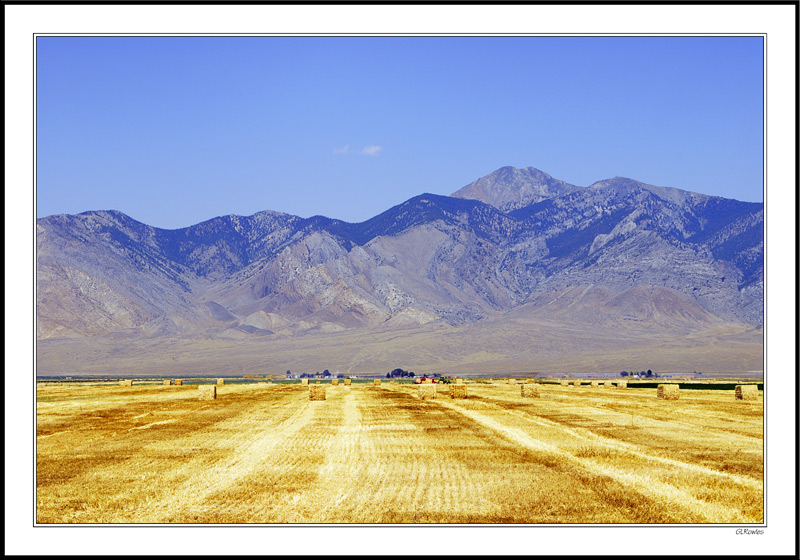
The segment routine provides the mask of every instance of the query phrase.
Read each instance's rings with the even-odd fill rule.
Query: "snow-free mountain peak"
[[[504,212],[518,209],[543,200],[560,196],[573,192],[582,188],[554,178],[547,173],[532,167],[518,169],[507,165],[467,185],[453,193],[453,197],[478,200],[491,205]]]

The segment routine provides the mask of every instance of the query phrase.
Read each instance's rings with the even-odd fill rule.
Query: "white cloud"
[[[375,157],[383,150],[382,146],[376,145],[369,145],[360,150],[351,149],[350,145],[347,145],[340,147],[333,150],[333,153],[339,155],[365,155]]]
[[[383,148],[378,145],[371,145],[363,148],[360,153],[363,155],[367,155],[375,157],[381,152]]]

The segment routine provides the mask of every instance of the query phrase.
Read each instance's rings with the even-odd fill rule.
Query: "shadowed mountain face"
[[[101,335],[117,332],[143,337],[182,335],[243,340],[367,328],[397,329],[428,324],[454,326],[525,316],[582,324],[638,324],[658,332],[686,332],[721,324],[757,327],[762,323],[763,277],[763,206],[615,178],[584,187],[569,185],[533,168],[518,170],[507,166],[447,196],[422,194],[356,225],[321,216],[306,219],[267,210],[250,216],[223,216],[180,230],[155,229],[114,210],[51,216],[37,220],[37,332],[39,339]]]

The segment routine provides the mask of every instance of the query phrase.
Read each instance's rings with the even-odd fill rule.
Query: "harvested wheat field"
[[[216,386],[217,400],[199,400],[197,387],[183,385],[166,392],[156,384],[121,387],[114,383],[39,383],[37,390],[37,436],[36,503],[37,523],[463,523],[588,524],[761,523],[763,515],[763,396],[754,401],[734,400],[733,391],[690,390],[675,401],[658,400],[655,388],[618,391],[577,391],[556,383],[539,385],[540,398],[522,398],[517,385],[470,383],[467,398],[420,400],[417,386],[403,384],[327,386],[327,401],[310,401],[308,387],[298,384],[228,384]]]

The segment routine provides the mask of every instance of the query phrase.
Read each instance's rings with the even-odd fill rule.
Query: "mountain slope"
[[[73,216],[51,216],[37,220],[37,336],[40,340],[125,333],[134,337],[190,336],[199,339],[265,340],[364,329],[388,330],[477,324],[496,325],[529,317],[538,321],[620,327],[631,325],[679,337],[708,328],[758,328],[763,321],[763,205],[719,198],[617,177],[582,187],[571,186],[535,169],[502,168],[448,197],[426,193],[412,198],[364,222],[353,224],[322,216],[303,218],[266,210],[250,216],[223,216],[177,231],[150,227],[115,211],[88,212]]]

